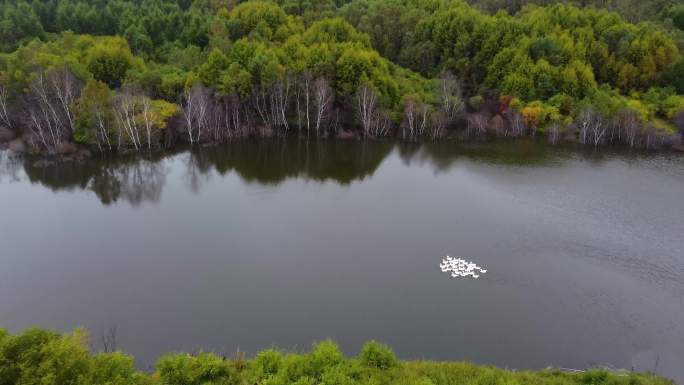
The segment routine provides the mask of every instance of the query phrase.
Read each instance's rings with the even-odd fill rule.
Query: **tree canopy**
[[[636,116],[638,137],[657,136],[660,141],[675,131],[681,107],[678,94],[684,93],[684,62],[679,47],[679,32],[684,5],[663,0],[663,8],[646,21],[633,24],[625,5],[598,8],[592,1],[579,3],[530,1],[513,2],[449,0],[260,1],[178,0],[1,0],[0,9],[0,79],[4,126],[26,130],[33,145],[52,151],[61,142],[74,141],[103,148],[127,146],[152,147],[182,138],[178,133],[185,131],[187,141],[227,140],[239,136],[286,132],[292,127],[316,134],[355,130],[368,137],[395,133],[410,140],[423,135],[440,137],[463,121],[470,133],[546,132],[550,128],[584,141],[580,126],[605,126],[581,120],[585,111],[617,128],[595,144],[622,141],[625,115]]]

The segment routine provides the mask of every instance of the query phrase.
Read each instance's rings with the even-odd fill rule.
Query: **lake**
[[[239,350],[249,354],[271,346],[297,351],[308,350],[313,342],[332,337],[348,355],[356,354],[365,340],[376,339],[393,347],[401,359],[466,360],[522,370],[547,367],[584,368],[597,365],[657,372],[684,382],[684,156],[552,146],[528,140],[465,144],[450,142],[408,145],[391,142],[289,140],[243,142],[152,156],[121,156],[77,162],[56,162],[0,155],[0,326],[15,332],[34,325],[66,331],[81,325],[91,330],[96,349],[101,331],[116,327],[118,347],[135,356],[139,367],[148,369],[163,352],[209,350],[229,355]],[[438,267],[445,254],[469,259],[490,270],[478,279],[452,279]]]

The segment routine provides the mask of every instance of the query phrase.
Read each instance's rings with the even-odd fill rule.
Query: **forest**
[[[365,138],[395,137],[405,141],[537,136],[554,143],[568,141],[593,146],[615,144],[648,148],[680,146],[684,123],[684,2],[671,0],[504,1],[500,0],[282,0],[276,1],[188,0],[0,0],[0,141],[13,150],[49,154],[73,152],[85,148],[93,151],[156,150],[183,144],[222,143],[249,137],[286,136]]]
[[[65,385],[208,385],[268,384],[273,385],[297,384],[301,385],[394,384],[401,385],[522,384],[555,385],[589,384],[596,385],[673,385],[671,381],[651,375],[624,372],[616,373],[598,369],[581,372],[572,372],[550,369],[534,372],[514,372],[487,366],[478,366],[463,362],[446,363],[422,361],[399,361],[389,347],[374,341],[365,343],[357,357],[347,359],[334,342],[327,340],[315,344],[310,352],[297,354],[271,349],[263,350],[250,359],[238,351],[229,358],[215,353],[200,352],[195,354],[173,353],[159,358],[151,374],[136,370],[132,358],[117,350],[111,333],[104,333],[100,351],[92,354],[87,345],[94,345],[94,339],[86,331],[78,329],[68,335],[42,329],[29,329],[12,336],[0,328],[0,385],[54,384]]]

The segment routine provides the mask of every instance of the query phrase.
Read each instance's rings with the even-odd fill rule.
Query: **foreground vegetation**
[[[41,329],[31,329],[11,336],[0,328],[0,385],[54,384],[65,385],[155,385],[282,384],[312,385],[317,384],[335,385],[352,384],[418,384],[422,385],[495,384],[546,384],[673,385],[671,381],[647,374],[613,373],[598,369],[574,374],[551,369],[534,372],[513,372],[492,367],[459,362],[455,363],[419,361],[401,362],[387,346],[374,342],[366,342],[357,358],[346,358],[332,341],[325,341],[315,345],[309,354],[291,354],[272,349],[259,352],[254,359],[246,359],[239,354],[229,359],[210,353],[189,354],[175,353],[160,358],[153,373],[144,373],[135,369],[132,357],[116,352],[91,354],[87,348],[88,336],[82,329],[65,335]]]
[[[259,1],[207,0],[0,0],[0,89],[0,142],[14,140],[14,147],[49,153],[71,151],[74,143],[105,151],[127,148],[139,150],[173,146],[179,142],[200,143],[229,141],[239,137],[282,135],[295,131],[305,135],[375,137],[394,135],[409,141],[421,138],[545,135],[551,142],[569,140],[595,146],[614,143],[651,148],[680,142],[677,132],[684,129],[684,60],[681,53],[684,6],[674,1],[662,0],[608,2],[611,10],[600,8],[604,1],[581,1],[585,8],[561,1],[365,0]]]

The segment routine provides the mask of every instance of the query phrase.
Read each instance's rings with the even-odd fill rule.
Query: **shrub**
[[[59,339],[59,335],[51,331],[40,329],[29,329],[22,333],[11,336],[6,336],[0,340],[0,384],[4,385],[20,383],[21,380],[37,369],[42,363],[48,359],[43,350],[45,346]]]
[[[104,385],[126,385],[140,383],[143,376],[137,372],[134,366],[133,358],[120,352],[112,353],[100,353],[93,357],[92,362],[92,373],[89,385],[103,384]]]
[[[280,374],[290,383],[302,381],[305,383],[311,379],[310,374],[311,374],[309,368],[310,364],[308,356],[296,354],[289,354],[284,359],[282,369]]]
[[[349,376],[344,367],[340,366],[330,367],[326,368],[321,377],[321,385],[353,385],[353,380]]]
[[[374,341],[370,341],[363,345],[360,357],[364,365],[384,370],[397,366],[398,362],[394,352],[387,346]]]
[[[211,353],[201,353],[195,357],[188,354],[174,354],[163,357],[159,360],[156,366],[160,377],[165,385],[203,385],[209,382],[219,382],[223,384],[231,383],[235,377],[232,372],[229,362]]]
[[[595,370],[589,370],[581,374],[580,380],[582,384],[591,385],[597,385],[605,383],[608,377],[608,373],[603,370],[593,369]]]
[[[264,378],[278,373],[283,364],[283,354],[276,350],[272,349],[268,349],[262,351],[258,353],[255,359],[255,368],[259,377]]]
[[[330,340],[326,340],[315,345],[310,356],[310,368],[315,375],[320,375],[325,369],[336,366],[343,362],[344,357],[339,349],[338,345]]]

